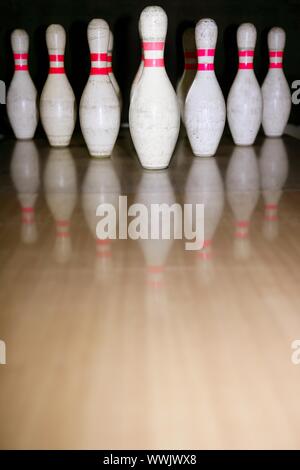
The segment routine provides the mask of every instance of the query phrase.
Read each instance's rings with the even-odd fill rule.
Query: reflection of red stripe
[[[249,221],[245,221],[241,220],[242,221],[237,221],[236,224],[237,227],[244,228],[249,227]]]
[[[208,239],[206,240],[204,240],[203,247],[207,247],[211,245],[212,244],[212,240]]]
[[[195,63],[193,64],[185,64],[185,70],[197,70],[197,64]]]
[[[266,210],[277,210],[278,206],[277,204],[266,204],[265,207]]]
[[[70,224],[68,220],[57,220],[56,222],[56,226],[59,227],[66,227],[70,225],[68,224]]]
[[[187,51],[184,53],[184,57],[187,59],[195,59],[197,56],[196,52]]]
[[[201,71],[210,71],[214,70],[214,64],[212,63],[206,64],[208,63],[201,64],[203,63],[198,63],[198,65],[197,69]]]
[[[239,50],[238,53],[239,57],[254,57],[254,50]]]
[[[269,68],[283,68],[283,66],[281,62],[277,63],[272,63],[272,61],[269,65]]]
[[[64,60],[64,55],[58,54],[50,54],[49,56],[49,60],[52,62],[63,62]]]
[[[18,71],[24,71],[28,70],[28,65],[15,65],[15,70]]]
[[[14,53],[13,55],[15,60],[27,60],[28,58],[28,53]]]
[[[236,231],[235,233],[235,237],[238,238],[243,239],[248,238],[248,232],[244,232]]]
[[[160,273],[164,271],[164,266],[158,266],[152,265],[154,266],[149,266],[148,268],[148,272],[153,273]]]
[[[149,51],[150,50],[163,50],[164,46],[164,42],[143,42],[143,50]]]
[[[108,59],[107,54],[105,53],[91,53],[90,56],[91,61],[105,61],[105,63]]]
[[[144,67],[164,67],[164,59],[162,58],[158,58],[154,59],[144,59]]]
[[[90,73],[90,75],[107,75],[108,73],[108,68],[106,67],[102,67],[96,68],[98,67],[92,67]]]
[[[198,57],[209,56],[211,57],[214,56],[215,52],[215,49],[197,49],[197,55]]]
[[[23,213],[30,213],[34,212],[34,209],[31,207],[23,207],[22,210]]]
[[[239,63],[239,69],[253,69],[253,64],[252,62],[250,63]]]
[[[109,239],[97,239],[96,242],[97,245],[109,245],[111,242],[111,240]]]
[[[65,231],[64,232],[62,231],[57,231],[56,234],[57,238],[68,238],[70,237],[70,233]]]
[[[102,252],[96,252],[96,256],[100,258],[107,258],[112,257],[112,255],[111,251],[106,251]]]
[[[50,67],[49,72],[49,74],[64,74],[65,72],[65,71],[64,67]]]
[[[283,57],[283,51],[270,51],[269,53],[269,57]]]
[[[278,216],[277,215],[274,215],[270,216],[265,216],[265,221],[272,222],[276,221],[278,220]]]

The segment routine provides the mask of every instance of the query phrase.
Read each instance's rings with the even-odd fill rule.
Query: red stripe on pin
[[[236,224],[236,226],[241,228],[245,228],[249,227],[249,221],[245,221],[241,220],[242,221],[237,221]]]
[[[107,75],[108,73],[108,68],[106,67],[92,67],[90,73],[90,75]]]
[[[188,59],[195,59],[197,56],[196,52],[188,51],[187,50],[184,54],[184,57]]]
[[[281,61],[280,63],[272,63],[272,61],[269,65],[269,68],[283,68]]]
[[[185,64],[185,70],[197,70],[197,64]]]
[[[112,61],[112,56],[111,55],[107,55],[107,62],[111,63]]]
[[[65,72],[65,71],[64,67],[50,67],[49,72],[49,74],[64,74]]]
[[[254,57],[254,50],[239,50],[238,53],[239,57]]]
[[[107,72],[110,73],[112,73],[112,67],[111,66],[107,68]]]
[[[23,213],[33,213],[34,211],[35,210],[31,207],[23,207],[22,210]]]
[[[281,57],[282,59],[283,55],[283,51],[270,51],[269,53],[269,57]]]
[[[60,54],[50,54],[49,56],[49,60],[52,62],[63,62],[64,60],[64,55]]]
[[[13,55],[15,60],[27,60],[28,58],[28,53],[14,53],[14,55]]]
[[[27,71],[28,69],[28,65],[16,65],[15,67],[15,71]]]
[[[212,63],[198,63],[198,68],[197,66],[198,71],[210,71],[214,70],[214,64]]]
[[[144,67],[164,67],[164,59],[162,58],[158,58],[160,59],[144,59]]]
[[[105,53],[91,53],[90,56],[91,61],[105,61],[105,63],[108,59],[107,54]]]
[[[197,49],[197,56],[200,57],[207,56],[211,57],[214,56],[215,52],[215,49]]]
[[[250,63],[239,63],[239,69],[243,69],[244,70],[249,69],[253,69],[253,64],[252,62]]]
[[[147,51],[154,50],[163,50],[164,48],[164,42],[143,42],[143,50]]]

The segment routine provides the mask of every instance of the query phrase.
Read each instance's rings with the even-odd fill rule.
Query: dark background
[[[86,34],[87,24],[93,18],[98,17],[106,19],[114,33],[115,41],[113,57],[113,68],[122,92],[124,103],[122,121],[128,121],[129,90],[140,61],[140,44],[137,27],[139,15],[144,7],[156,3],[149,1],[121,0],[0,0],[0,77],[8,86],[13,73],[13,61],[10,43],[10,32],[16,28],[25,28],[30,36],[29,62],[31,75],[40,93],[47,76],[48,68],[48,57],[45,39],[45,28],[52,23],[61,23],[67,31],[66,63],[66,71],[78,100],[79,100],[89,74],[89,52]],[[237,62],[236,29],[241,22],[253,22],[257,29],[258,36],[256,49],[255,70],[258,79],[261,84],[268,69],[267,32],[274,25],[282,26],[286,30],[287,40],[284,67],[289,84],[300,77],[300,0],[253,0],[249,1],[229,0],[159,0],[157,4],[164,8],[169,18],[165,55],[166,69],[174,87],[182,72],[183,62],[181,40],[182,32],[187,26],[203,17],[212,17],[217,22],[219,29],[216,57],[216,73],[226,97],[236,72]],[[290,121],[300,124],[300,105],[294,105]],[[8,129],[5,114],[5,106],[1,105],[2,127]]]

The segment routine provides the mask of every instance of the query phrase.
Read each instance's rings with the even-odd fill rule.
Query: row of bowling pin
[[[229,161],[225,180],[227,199],[234,216],[235,254],[239,257],[248,258],[250,245],[249,234],[251,217],[256,206],[261,192],[264,200],[265,212],[263,229],[266,239],[276,238],[278,230],[278,207],[282,192],[288,173],[288,159],[283,140],[267,138],[262,147],[258,162],[253,147],[235,147]],[[69,259],[71,252],[70,222],[78,196],[77,174],[74,160],[69,149],[51,149],[44,171],[44,184],[46,200],[56,224],[55,256],[57,260],[63,262]],[[184,203],[194,206],[201,203],[205,204],[204,233],[204,247],[197,255],[202,259],[210,259],[212,255],[214,237],[223,212],[225,196],[223,180],[216,159],[194,159],[185,184]],[[82,186],[82,205],[85,218],[91,233],[95,239],[96,245],[95,253],[102,267],[111,255],[111,240],[100,240],[96,238],[96,226],[99,220],[95,213],[99,204],[108,203],[113,205],[118,213],[118,198],[122,191],[119,178],[110,159],[104,161],[92,160],[85,174]],[[11,175],[18,194],[22,212],[22,240],[27,243],[33,243],[37,236],[34,211],[40,183],[39,157],[34,142],[16,143],[11,164]],[[171,205],[176,202],[176,196],[167,170],[159,173],[144,172],[138,186],[135,197],[135,202],[147,206],[156,202]],[[166,259],[173,240],[150,240],[139,240],[153,281],[158,282],[163,270],[162,265]]]
[[[119,131],[120,123],[121,101],[120,91],[111,67],[113,42],[113,36],[106,21],[99,19],[94,19],[89,23],[87,33],[91,56],[91,64],[90,75],[81,99],[79,113],[81,129],[91,156],[107,156],[111,154]],[[42,124],[51,145],[55,147],[63,147],[69,145],[75,126],[77,113],[75,96],[64,70],[64,55],[66,40],[66,34],[64,28],[59,25],[51,25],[47,28],[46,37],[50,64],[49,73],[40,98],[40,114]],[[12,33],[11,40],[15,63],[15,72],[7,96],[7,110],[9,119],[17,139],[30,139],[34,136],[38,121],[38,114],[37,92],[28,71],[28,55],[29,41],[27,33],[23,30],[16,30]]]
[[[235,144],[240,145],[252,145],[262,122],[265,135],[271,137],[281,137],[288,121],[291,108],[291,94],[282,67],[283,53],[285,45],[285,31],[281,28],[275,27],[271,29],[268,35],[268,43],[270,60],[268,73],[260,90],[253,68],[254,51],[256,40],[256,29],[252,24],[246,23],[238,27],[237,38],[239,61],[239,67],[238,72],[230,90],[227,102],[227,119]],[[209,156],[215,153],[224,129],[226,114],[225,102],[214,72],[214,56],[217,37],[217,26],[212,19],[203,19],[198,22],[195,31],[191,28],[185,32],[183,38],[183,44],[185,60],[185,69],[182,77],[177,86],[177,94],[180,106],[182,119],[185,124],[188,136],[195,155]]]

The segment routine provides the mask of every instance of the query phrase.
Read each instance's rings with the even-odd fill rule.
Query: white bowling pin
[[[289,167],[287,153],[283,140],[279,138],[266,138],[261,148],[261,153],[259,161],[261,180],[261,186],[264,203],[264,213],[263,232],[265,239],[272,240],[276,238],[278,234],[278,206],[282,193],[282,189],[287,179]]]
[[[171,220],[170,229],[170,238],[166,239],[162,238],[161,233],[163,224],[168,222],[162,218],[161,224],[152,214],[151,209],[152,204],[165,204],[169,207],[173,205],[176,201],[174,191],[171,184],[168,171],[166,170],[153,173],[144,171],[136,192],[135,203],[144,205],[147,209],[147,215],[148,231],[149,237],[146,239],[137,239],[143,253],[146,265],[146,284],[154,288],[162,288],[164,283],[165,270],[169,253],[174,242],[174,234],[178,230],[177,225],[173,226]],[[159,239],[155,239],[151,238],[150,230],[152,230],[155,228],[160,235]],[[177,224],[177,220],[175,217],[175,224]],[[160,226],[153,226],[157,224]]]
[[[263,107],[262,124],[265,134],[270,137],[280,137],[283,133],[289,118],[291,107],[291,95],[288,83],[284,74],[282,66],[283,57],[283,53],[285,45],[285,33],[283,29],[278,27],[273,27],[268,34],[268,38],[269,56],[270,60],[269,65],[269,70],[263,83],[262,87]]]
[[[249,230],[251,217],[259,198],[259,169],[255,152],[253,147],[235,147],[229,162],[226,174],[226,182],[227,198],[234,216],[235,232],[234,250],[236,257],[245,259],[249,257],[250,253]]]
[[[79,112],[81,129],[89,151],[92,156],[99,157],[106,157],[111,155],[114,146],[118,135],[120,124],[120,106],[118,98],[108,74],[107,59],[107,51],[109,36],[109,27],[106,21],[99,19],[94,19],[89,23],[87,32],[91,58],[91,64],[90,75],[81,99]]]
[[[224,188],[222,178],[216,160],[203,158],[204,159],[194,159],[190,168],[185,188],[185,204],[191,204],[193,209],[192,213],[193,220],[188,219],[190,224],[195,221],[196,213],[196,204],[204,204],[204,244],[202,249],[198,252],[196,252],[198,257],[203,260],[209,265],[213,254],[212,249],[214,236],[222,215],[224,206]],[[191,213],[187,213],[190,217]]]
[[[201,19],[196,26],[195,33],[197,49],[198,63],[198,69],[195,79],[188,92],[185,104],[184,116],[184,120],[188,136],[193,152],[197,156],[211,156],[215,154],[218,146],[225,126],[226,114],[225,101],[222,92],[215,75],[214,68],[214,57],[217,38],[217,26],[213,19]]]
[[[62,263],[69,261],[72,253],[72,247],[70,233],[70,220],[76,204],[77,194],[77,179],[75,163],[69,149],[51,149],[47,161],[45,169],[44,178],[45,195],[48,206],[55,221],[56,227],[56,237],[54,251],[57,262]]]
[[[39,160],[37,149],[33,141],[26,142],[16,142],[13,152],[10,171],[11,171],[11,176],[18,194],[18,199],[21,206],[22,221],[21,230],[21,239],[23,243],[30,244],[35,243],[37,239],[37,231],[35,217],[35,207],[40,183]]]
[[[120,183],[111,159],[99,160],[92,159],[89,164],[88,168],[84,177],[82,188],[82,204],[84,216],[90,231],[96,243],[96,249],[95,253],[96,259],[95,269],[97,277],[103,280],[107,273],[111,265],[112,253],[112,240],[109,238],[98,238],[96,232],[97,224],[101,218],[96,215],[97,208],[101,204],[109,204],[113,206],[115,210],[118,221],[118,203],[121,190]]]
[[[138,85],[132,97],[129,110],[129,126],[134,145],[143,168],[154,169],[161,169],[168,166],[177,140],[180,126],[180,113],[176,95],[165,69],[163,56],[165,39],[167,31],[167,15],[161,7],[153,6],[144,9],[141,14],[141,35],[143,40],[144,60],[144,69]]]
[[[112,66],[112,57],[114,40],[112,32],[111,33],[111,29],[109,33],[109,38],[107,54],[107,69],[109,77],[117,96],[119,100],[120,108],[121,110],[122,106],[122,98],[120,88],[115,77]]]
[[[29,73],[28,68],[28,60],[29,38],[27,32],[16,28],[11,35],[11,43],[14,56],[15,68],[14,75],[7,94],[7,111],[9,120],[15,135],[17,139],[32,139],[35,133],[38,121],[37,92]]]
[[[64,28],[60,25],[53,24],[48,27],[46,33],[46,39],[49,55],[49,60],[50,64],[49,73],[40,98],[40,109],[41,121],[51,146],[58,147],[68,146],[70,142],[74,129],[76,120],[76,106],[75,97],[72,89],[64,70],[64,56],[66,40],[66,34]]]
[[[195,39],[195,32],[194,28],[189,28],[183,32],[183,38],[184,64],[184,70],[182,76],[179,81],[177,87],[176,92],[179,104],[181,116],[182,121],[184,122],[184,109],[186,97],[188,92],[195,77],[197,69],[197,57]]]
[[[133,95],[142,75],[143,70],[144,66],[144,58],[143,45],[142,38],[141,40],[141,61],[138,69],[134,79],[131,86],[130,95],[130,103]],[[141,38],[141,34],[140,25],[141,21],[139,18],[139,26],[138,24],[139,34],[140,38]]]
[[[253,24],[245,23],[238,28],[237,35],[237,40],[239,52],[239,69],[229,92],[227,103],[227,116],[230,129],[235,144],[240,145],[252,145],[254,142],[260,127],[262,118],[262,96],[260,88],[254,73],[253,66],[254,51],[256,40],[256,29]]]

